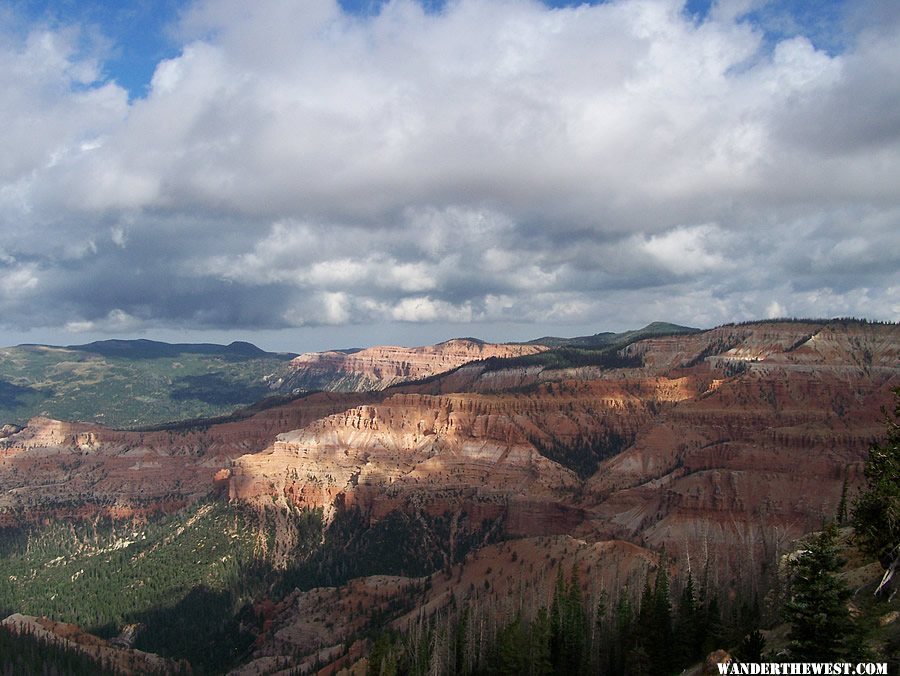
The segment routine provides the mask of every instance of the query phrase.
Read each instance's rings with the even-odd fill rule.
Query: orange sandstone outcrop
[[[332,508],[336,499],[367,508],[375,517],[404,506],[414,495],[418,504],[431,502],[433,510],[473,508],[477,501],[503,504],[509,534],[574,532],[593,539],[622,538],[668,547],[675,553],[736,545],[761,553],[833,516],[845,476],[857,486],[867,448],[883,431],[880,409],[892,401],[891,389],[900,385],[900,333],[897,326],[838,323],[775,323],[724,327],[699,334],[639,341],[622,352],[641,357],[642,365],[632,368],[585,367],[552,371],[535,368],[486,371],[476,364],[430,382],[392,387],[382,401],[344,411],[282,436],[264,452],[237,459],[229,488],[232,498]],[[627,442],[623,451],[601,464],[595,474],[584,482],[564,466],[567,451],[601,443],[612,433]],[[477,392],[449,393],[448,382],[458,383]],[[505,378],[515,391],[494,387]]]
[[[508,532],[523,534],[565,532],[580,521],[580,508],[572,506],[572,498],[582,484],[576,473],[542,454],[538,448],[558,444],[564,447],[613,431],[627,438],[650,421],[649,403],[679,398],[680,384],[654,378],[629,383],[625,391],[619,383],[601,381],[548,384],[529,393],[428,395],[404,393],[387,396],[379,403],[356,407],[319,420],[305,428],[281,435],[266,451],[238,458],[232,466],[230,498],[271,503],[272,499],[299,507],[325,507],[328,514],[337,498],[383,515],[415,496],[418,503],[430,503],[434,512],[486,503],[506,505]]]
[[[492,358],[505,358],[534,354],[547,350],[546,346],[519,344],[494,344],[472,339],[453,339],[436,345],[417,347],[382,346],[353,351],[329,351],[303,354],[293,359],[291,364],[297,371],[276,386],[282,391],[319,389],[337,391],[381,390],[396,384],[428,377],[449,371],[467,363]]]
[[[92,425],[38,420],[0,440],[0,509],[0,520],[40,513],[85,515],[93,504],[118,513],[188,502],[226,485],[232,499],[310,507],[359,506],[373,519],[410,506],[436,514],[463,509],[490,519],[502,517],[510,534],[574,533],[587,539],[623,538],[680,551],[739,543],[769,547],[774,539],[794,537],[834,513],[845,475],[856,486],[868,445],[884,433],[880,409],[892,401],[891,389],[900,385],[900,330],[897,326],[839,322],[773,322],[723,327],[696,334],[638,341],[620,352],[634,364],[631,368],[590,366],[562,369],[471,364],[425,382],[409,383],[370,393],[319,393],[225,424],[152,432],[119,432]],[[578,452],[612,453],[587,480],[576,474]]]
[[[14,525],[22,518],[73,516],[91,516],[99,511],[115,516],[128,517],[154,511],[177,509],[227,484],[227,471],[235,457],[265,449],[279,433],[302,427],[319,418],[343,409],[348,405],[369,400],[372,395],[316,393],[281,406],[264,410],[249,418],[218,424],[142,432],[114,430],[90,423],[70,423],[41,418],[32,419],[26,427],[0,440],[0,526]]]

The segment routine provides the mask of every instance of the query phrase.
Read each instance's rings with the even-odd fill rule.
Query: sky
[[[6,0],[0,12],[0,343],[74,344],[98,339],[143,337],[182,342],[249,340],[267,349],[293,352],[388,343],[418,345],[464,335],[499,341],[630,329],[658,320],[700,327],[767,317],[855,317],[900,320],[900,4],[895,1],[621,0],[591,3],[527,0],[161,0],[148,4],[112,0]]]

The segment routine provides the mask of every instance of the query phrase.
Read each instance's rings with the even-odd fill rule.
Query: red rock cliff
[[[417,380],[449,371],[467,363],[494,357],[503,358],[533,354],[546,350],[545,346],[517,344],[492,344],[470,339],[454,339],[432,346],[414,347],[382,346],[369,348],[354,352],[331,351],[302,354],[291,361],[296,372],[277,385],[282,390],[305,390],[318,389],[336,391],[380,390],[402,382]]]

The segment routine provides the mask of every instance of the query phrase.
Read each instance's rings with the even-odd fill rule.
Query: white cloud
[[[766,318],[783,318],[788,316],[785,309],[777,300],[773,300],[766,308]]]
[[[23,298],[33,294],[40,282],[38,266],[34,264],[27,263],[23,264],[13,264],[12,268],[3,270],[0,276],[0,296],[3,300]]]
[[[322,299],[325,311],[325,323],[330,324],[342,324],[347,323],[350,319],[350,314],[348,310],[348,300],[347,295],[341,292],[323,294]]]
[[[162,323],[332,325],[390,319],[406,322],[602,322],[618,313],[710,323],[768,314],[775,302],[795,313],[895,315],[900,262],[900,113],[900,49],[896,25],[861,26],[841,54],[817,50],[809,36],[795,35],[769,47],[760,28],[742,17],[761,3],[723,0],[698,24],[677,0],[625,0],[551,11],[538,2],[460,0],[431,15],[412,0],[392,0],[373,18],[348,17],[332,0],[252,2],[227,1],[190,4],[175,32],[184,41],[179,55],[158,63],[147,95],[129,103],[123,89],[101,78],[102,62],[75,49],[79,31],[38,27],[19,37],[0,26],[0,130],[0,233],[11,261],[27,261],[35,280],[28,293],[45,293],[42,311],[7,305],[7,322],[74,322],[114,328],[113,311]]]
[[[723,256],[714,250],[715,240],[721,239],[722,233],[716,225],[700,225],[689,227],[678,227],[671,231],[658,235],[654,235],[642,243],[643,249],[662,265],[673,272],[680,275],[712,271],[725,268],[727,264]]]
[[[121,225],[115,225],[110,230],[110,239],[117,247],[123,248],[126,246],[127,238],[125,228]]]
[[[473,310],[467,303],[460,306],[437,300],[432,299],[426,296],[406,298],[402,300],[390,309],[390,318],[396,321],[409,322],[433,322],[437,321],[454,322],[467,322],[473,320]]]
[[[133,332],[141,329],[144,325],[143,321],[120,309],[113,309],[105,317],[94,320],[76,320],[67,322],[64,327],[65,331],[72,333],[86,333],[99,332],[117,334]]]

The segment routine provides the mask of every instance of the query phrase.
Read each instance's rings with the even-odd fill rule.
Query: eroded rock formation
[[[508,534],[525,535],[572,532],[587,539],[621,538],[680,551],[741,544],[765,554],[778,540],[795,536],[833,514],[845,476],[857,483],[866,449],[883,430],[880,411],[900,382],[900,333],[897,326],[846,322],[776,322],[722,327],[697,334],[642,340],[621,349],[618,360],[561,369],[530,365],[471,364],[434,379],[361,394],[315,394],[228,424],[154,432],[117,432],[95,426],[39,420],[0,441],[0,489],[7,522],[34,511],[66,509],[89,511],[92,504],[123,510],[188,502],[226,485],[230,498],[251,502],[324,508],[327,516],[340,507],[357,506],[373,520],[410,505],[433,514],[464,510],[504,519]]]
[[[380,390],[402,382],[417,380],[449,371],[470,362],[492,358],[505,358],[534,354],[549,349],[544,346],[525,344],[492,344],[473,339],[453,339],[435,345],[418,347],[380,346],[354,351],[329,351],[302,354],[291,361],[295,373],[272,385],[283,391],[303,391],[314,390],[347,391]]]

